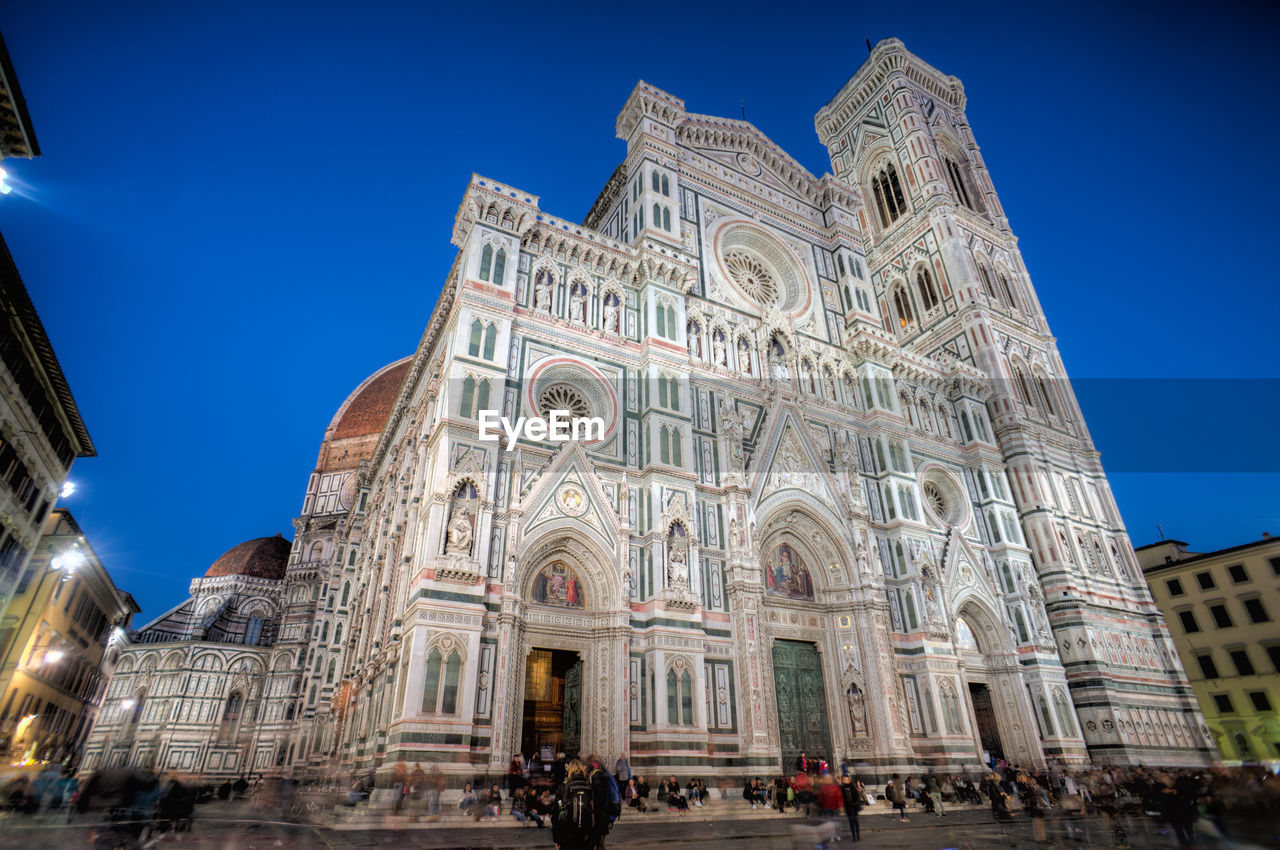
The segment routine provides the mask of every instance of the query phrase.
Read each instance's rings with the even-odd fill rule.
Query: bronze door
[[[783,770],[790,773],[800,752],[805,752],[810,759],[824,758],[831,762],[833,758],[820,657],[813,643],[785,640],[776,640],[773,647],[774,678],[779,717],[780,742]]]

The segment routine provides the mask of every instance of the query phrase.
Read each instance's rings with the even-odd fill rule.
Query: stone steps
[[[476,820],[457,810],[456,803],[451,806],[442,804],[441,814],[433,819],[417,800],[398,813],[392,808],[381,810],[381,806],[372,808],[367,804],[351,807],[339,807],[330,815],[332,826],[339,830],[462,828],[474,827],[495,828],[537,828],[532,822],[525,827],[509,813],[508,804],[504,799],[503,814],[496,818]],[[712,801],[700,807],[695,806],[684,812],[672,811],[661,805],[644,813],[625,807],[621,819],[630,822],[658,823],[675,822],[691,818],[702,820],[734,820],[802,818],[804,813],[788,809],[784,816],[773,809],[761,806],[753,810],[747,802],[739,798]],[[893,814],[893,808],[882,799],[864,808],[860,814],[867,816]],[[950,803],[945,805],[948,812],[978,810],[988,808],[984,805]],[[909,817],[925,817],[922,807],[911,805],[907,811]]]

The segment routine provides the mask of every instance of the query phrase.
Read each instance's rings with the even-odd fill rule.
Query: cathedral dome
[[[276,580],[280,580],[285,577],[291,542],[278,534],[273,537],[258,538],[244,542],[230,549],[216,560],[205,573],[206,578],[239,575]]]
[[[321,446],[317,467],[319,473],[357,468],[360,462],[371,457],[377,445],[378,439],[391,413],[412,362],[412,357],[407,357],[382,367],[364,380],[346,399],[333,417]]]
[[[380,433],[389,416],[413,358],[407,357],[380,369],[363,382],[348,398],[335,417],[331,439],[335,440]]]

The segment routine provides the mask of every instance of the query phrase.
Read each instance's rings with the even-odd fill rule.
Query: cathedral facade
[[[690,113],[679,98],[640,82],[615,124],[627,154],[581,224],[548,214],[532,194],[473,175],[454,222],[457,257],[415,354],[370,376],[330,424],[276,588],[257,687],[238,690],[267,728],[224,734],[245,767],[391,769],[397,761],[433,762],[458,775],[501,771],[512,755],[574,750],[630,759],[636,771],[727,776],[773,771],[802,752],[886,772],[898,767],[1091,761],[1194,764],[1212,759],[1203,721],[1143,578],[1040,305],[967,120],[962,86],[888,39],[815,117],[833,172],[816,178],[748,122]],[[553,410],[598,422],[599,429],[563,442],[484,429],[485,420],[548,417]],[[138,687],[121,666],[95,736],[119,738]],[[163,670],[165,654],[209,639],[190,630],[131,648]],[[197,582],[210,616],[248,603],[205,578]],[[227,682],[209,701],[217,724],[233,695]]]

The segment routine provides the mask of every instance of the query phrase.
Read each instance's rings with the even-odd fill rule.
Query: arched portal
[[[1039,738],[1033,733],[1036,727],[1024,683],[1019,674],[1016,651],[1009,633],[988,605],[976,597],[971,597],[959,603],[953,625],[954,644],[960,659],[964,687],[961,696],[967,703],[969,725],[979,760],[1002,759],[1010,763],[1042,766],[1045,762]]]
[[[761,523],[758,543],[762,618],[767,650],[763,657],[765,692],[772,747],[784,770],[790,772],[802,752],[810,759],[825,759],[834,764],[862,756],[854,753],[857,746],[870,747],[867,714],[859,712],[856,729],[844,683],[850,677],[845,670],[858,671],[865,667],[853,617],[849,610],[851,566],[855,561],[844,545],[840,522],[819,505],[810,505],[804,496],[775,499],[762,502],[767,511]]]
[[[628,719],[626,709],[626,673],[625,643],[631,612],[624,599],[618,559],[590,538],[560,529],[528,543],[517,559],[515,585],[519,599],[511,599],[509,607],[520,627],[505,629],[500,639],[507,641],[507,649],[499,648],[499,655],[509,660],[505,686],[500,683],[507,721],[496,733],[491,758],[502,763],[513,752],[574,751],[614,759],[627,748]]]

